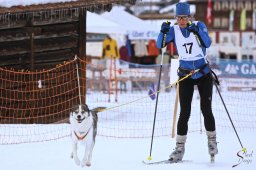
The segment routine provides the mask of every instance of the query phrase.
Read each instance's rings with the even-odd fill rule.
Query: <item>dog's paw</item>
[[[87,162],[86,165],[86,166],[90,167],[91,166],[91,162]]]
[[[91,162],[87,161],[83,161],[81,164],[82,167],[86,166],[90,167],[91,166]]]
[[[78,158],[74,158],[74,160],[76,164],[76,165],[80,166],[80,160]]]

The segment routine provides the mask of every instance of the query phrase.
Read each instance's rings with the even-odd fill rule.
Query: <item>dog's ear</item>
[[[75,112],[79,105],[75,104],[77,105],[75,105],[71,108],[71,112]]]
[[[98,107],[93,109],[90,111],[96,113],[101,112],[106,110],[106,107]]]
[[[90,110],[87,104],[85,104],[86,110],[87,111],[89,112]]]
[[[83,110],[87,111],[85,112],[90,112],[90,110],[87,104],[81,104]]]

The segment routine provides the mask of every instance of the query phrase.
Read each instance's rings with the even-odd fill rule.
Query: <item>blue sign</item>
[[[221,76],[236,77],[236,76],[241,77],[247,77],[256,78],[256,62],[250,61],[252,62],[245,61],[241,62],[233,61],[220,61],[218,65],[221,72]]]

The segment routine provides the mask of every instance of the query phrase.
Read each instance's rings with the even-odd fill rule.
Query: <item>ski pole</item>
[[[234,130],[236,135],[243,150],[245,149],[246,151],[246,148],[244,148],[237,132],[232,120],[227,108],[222,96],[218,87],[218,83],[215,81],[218,81],[216,77],[215,79],[213,75],[214,74],[210,67],[209,66],[211,75],[212,78],[218,93],[222,102],[226,112],[228,116]]]
[[[157,94],[155,108],[154,117],[153,124],[152,135],[151,139],[150,154],[148,158],[146,159],[151,160],[152,160],[151,153],[152,155],[152,151],[153,141],[154,135],[155,125],[156,117],[158,102],[158,98],[160,91],[159,93],[160,87],[160,83],[162,70],[162,66],[164,54],[165,49],[164,51],[163,48],[162,49],[161,52],[161,60],[160,69],[158,83],[157,90]],[[166,38],[166,33],[164,33],[163,40],[163,42],[162,47],[163,47],[165,46]],[[168,21],[167,22],[168,24]]]

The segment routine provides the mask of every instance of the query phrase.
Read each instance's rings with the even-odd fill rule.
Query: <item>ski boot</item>
[[[169,160],[171,163],[176,162],[174,163],[181,161],[182,161],[185,151],[185,144],[187,136],[186,135],[182,136],[181,135],[177,135],[176,140],[176,147],[172,153],[171,154]]]
[[[208,151],[211,157],[211,161],[212,163],[215,162],[215,156],[218,152],[216,137],[216,131],[206,131],[206,132],[208,139]]]

